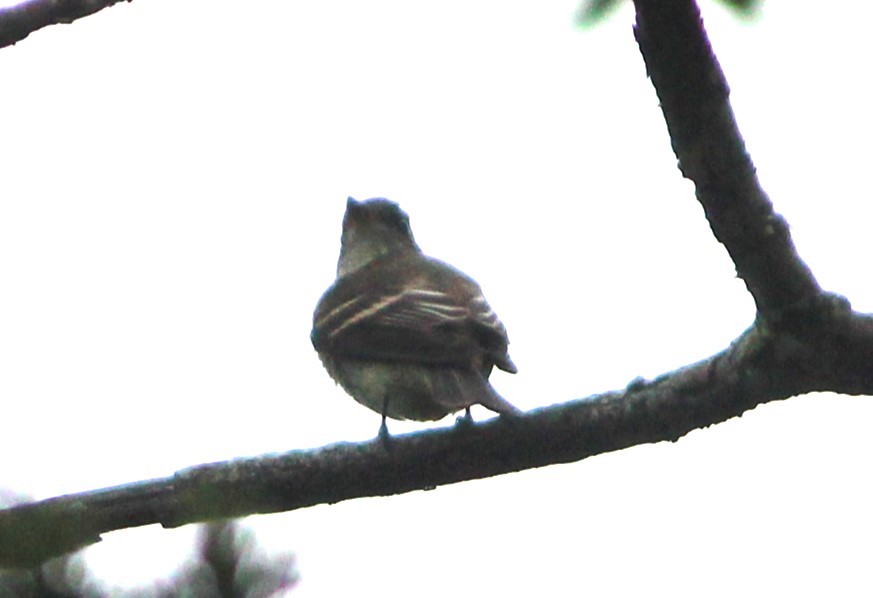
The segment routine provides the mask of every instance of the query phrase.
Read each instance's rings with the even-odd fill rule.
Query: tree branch
[[[787,223],[777,214],[758,181],[755,168],[747,152],[728,100],[729,87],[706,36],[698,8],[691,0],[635,0],[637,23],[634,31],[650,77],[658,95],[676,156],[683,175],[695,183],[697,195],[716,238],[724,245],[756,303],[759,316],[778,319],[781,312],[814,300],[821,292],[809,269],[799,258],[792,243]]]
[[[28,566],[98,540],[105,531],[155,523],[170,527],[201,521],[283,511],[366,496],[384,496],[571,461],[644,443],[675,440],[694,429],[725,421],[758,405],[812,391],[831,391],[849,394],[873,394],[873,316],[853,313],[846,298],[822,292],[794,249],[788,228],[760,187],[728,102],[727,84],[707,40],[697,8],[691,0],[636,0],[637,20],[635,35],[659,97],[683,174],[693,181],[715,236],[726,247],[759,307],[756,323],[720,354],[650,381],[635,380],[627,389],[536,410],[518,417],[503,417],[476,425],[464,425],[391,438],[387,445],[379,440],[196,466],[167,478],[46,500],[0,511],[0,565]]]
[[[853,356],[859,348],[869,357],[873,351],[873,317],[854,315],[838,300],[819,325],[833,332],[804,338],[769,333],[758,327],[749,330],[724,351],[708,359],[650,381],[635,381],[623,392],[609,393],[536,410],[518,417],[503,417],[480,423],[393,437],[387,445],[378,439],[362,443],[343,443],[317,449],[196,466],[179,472],[172,477],[56,498],[0,511],[0,566],[29,566],[99,540],[100,533],[154,523],[169,527],[218,519],[277,512],[362,497],[385,496],[559,463],[566,463],[644,443],[675,440],[694,429],[725,421],[761,404],[817,389],[848,393],[873,393],[873,384],[868,367],[829,375],[835,363],[864,364]]]
[[[0,9],[0,48],[15,44],[41,28],[57,24],[68,24],[78,19],[89,15],[122,1],[122,0],[30,0],[12,7]],[[133,0],[123,0],[128,2]]]

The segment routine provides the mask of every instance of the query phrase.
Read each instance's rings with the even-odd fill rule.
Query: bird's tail
[[[434,401],[454,411],[469,407],[475,404],[480,404],[493,411],[505,415],[518,415],[522,412],[499,394],[488,381],[478,372],[471,370],[447,369],[438,369],[436,373],[438,380],[434,387]]]

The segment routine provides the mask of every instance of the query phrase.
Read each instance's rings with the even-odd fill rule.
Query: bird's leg
[[[383,399],[382,416],[381,425],[379,429],[378,435],[381,440],[386,443],[390,438],[390,434],[388,430],[386,421],[389,401],[387,394]]]

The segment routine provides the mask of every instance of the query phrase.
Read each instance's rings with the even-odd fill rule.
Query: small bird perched
[[[465,408],[478,403],[500,414],[516,414],[520,411],[498,394],[487,380],[494,366],[511,373],[518,372],[508,354],[508,337],[503,325],[491,309],[476,282],[448,264],[423,254],[414,239],[407,214],[395,203],[383,198],[359,202],[349,197],[343,223],[341,249],[335,282],[320,298],[313,317],[312,342],[330,376],[358,402],[382,415],[381,436],[387,435],[386,417],[403,420],[433,421]]]

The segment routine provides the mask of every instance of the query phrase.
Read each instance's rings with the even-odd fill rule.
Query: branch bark
[[[663,2],[636,0],[637,24],[634,31],[650,77],[658,95],[673,147],[683,175],[695,183],[697,198],[701,204],[715,236],[726,248],[755,301],[759,315],[771,319],[808,301],[815,301],[821,291],[812,274],[796,253],[786,221],[774,211],[771,202],[759,184],[753,163],[747,152],[728,100],[729,87],[707,38],[697,5],[686,0],[670,0]]]
[[[725,350],[705,360],[650,381],[636,380],[627,389],[485,422],[395,437],[387,445],[378,440],[197,466],[167,478],[46,500],[0,511],[0,565],[30,565],[98,540],[102,532],[156,522],[168,527],[209,520],[280,511],[368,496],[384,496],[558,463],[564,463],[644,443],[675,440],[694,429],[725,421],[758,405],[812,391],[831,391],[848,394],[873,394],[873,316],[854,313],[845,297],[823,292],[794,249],[787,226],[760,187],[728,102],[728,87],[709,44],[696,5],[690,0],[636,0],[637,20],[635,34],[662,107],[682,173],[693,182],[715,236],[726,248],[757,304],[756,323]]]
[[[12,7],[0,9],[0,48],[15,44],[41,28],[57,24],[68,24],[80,18],[90,15],[115,4],[123,0],[30,0]]]

